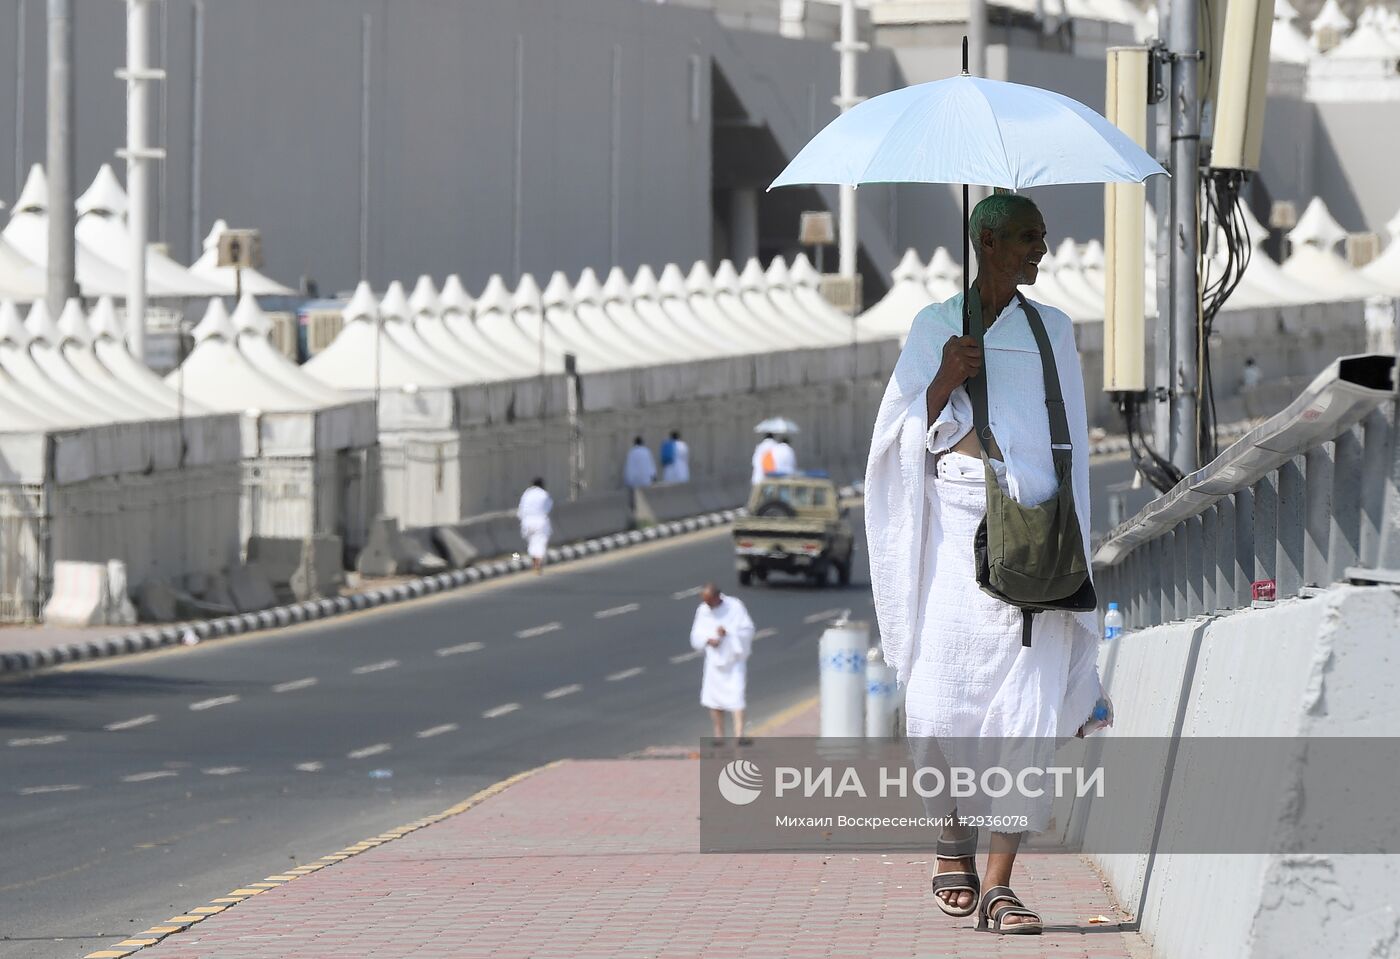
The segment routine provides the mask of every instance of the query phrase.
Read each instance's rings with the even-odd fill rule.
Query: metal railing
[[[1130,629],[1250,606],[1256,597],[1255,583],[1279,600],[1345,580],[1390,581],[1400,537],[1386,531],[1388,515],[1400,511],[1396,482],[1400,470],[1393,441],[1396,417],[1395,356],[1369,354],[1338,358],[1289,406],[1254,429],[1109,534],[1093,556],[1099,599],[1116,600]]]

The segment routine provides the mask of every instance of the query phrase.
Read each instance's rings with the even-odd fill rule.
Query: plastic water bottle
[[[1104,620],[1104,640],[1113,640],[1119,638],[1122,634],[1124,621],[1117,602],[1110,602]]]

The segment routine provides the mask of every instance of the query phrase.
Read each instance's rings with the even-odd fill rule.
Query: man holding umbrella
[[[976,283],[964,269],[964,293],[919,312],[885,393],[872,435],[865,494],[871,577],[884,657],[906,689],[908,733],[914,751],[976,767],[977,756],[1009,749],[1049,760],[1057,743],[1085,731],[1102,692],[1096,666],[1097,635],[1088,567],[1088,448],[1083,383],[1070,317],[1026,298],[1018,288],[1035,282],[1046,247],[1046,223],[1032,200],[1009,192],[994,193],[966,215],[969,182],[1014,190],[1057,183],[1138,182],[1164,170],[1129,137],[1091,109],[1056,92],[969,76],[964,75],[909,87],[867,100],[825,127],[772,184],[893,182],[963,183],[965,265],[977,258]],[[999,831],[993,832],[985,875],[976,873],[977,831],[960,818],[938,839],[933,891],[940,909],[951,916],[978,915],[978,928],[1000,933],[1039,934],[1042,920],[1009,886],[1021,836],[1048,828],[1051,798],[1012,793],[975,807],[972,799],[959,799],[959,808],[929,808],[930,814],[964,817],[988,808]],[[1029,556],[1047,557],[1057,585],[1073,577],[1077,588],[1062,594],[1010,596],[988,573],[990,526],[1037,512],[1062,519],[1053,537],[1022,536]]]

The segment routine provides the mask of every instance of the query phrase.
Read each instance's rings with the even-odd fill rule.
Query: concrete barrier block
[[[153,579],[143,584],[138,592],[138,606],[141,620],[145,622],[168,622],[177,618],[177,594],[169,584],[161,580]]]
[[[319,535],[305,538],[301,542],[301,556],[289,582],[293,594],[297,600],[305,601],[335,595],[343,582],[342,560],[343,544],[339,536]]]
[[[271,584],[261,566],[249,563],[230,567],[225,573],[228,591],[234,609],[240,612],[247,612],[266,609],[276,604],[277,600]]]
[[[75,626],[103,625],[106,621],[109,589],[107,564],[75,561],[56,561],[53,568],[53,591],[43,611],[43,621],[52,625]]]
[[[388,516],[376,516],[370,523],[368,538],[356,561],[356,569],[362,576],[381,577],[396,575],[400,572],[399,563],[399,530],[397,518]]]
[[[276,587],[291,583],[303,558],[304,540],[296,537],[273,537],[253,536],[247,542],[247,563],[259,565],[267,580]]]
[[[665,484],[635,490],[634,517],[637,524],[653,524],[667,522],[685,516],[693,515],[702,511],[700,491],[695,484]]]
[[[461,569],[469,566],[483,556],[480,549],[475,545],[454,526],[436,526],[433,531],[434,539],[440,553],[452,568]]]
[[[132,603],[128,594],[128,580],[126,563],[120,560],[112,559],[107,562],[108,582],[106,621],[109,625],[131,626],[137,622],[136,610]]]

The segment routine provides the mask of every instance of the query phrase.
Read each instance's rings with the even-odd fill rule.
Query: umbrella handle
[[[970,336],[969,291],[970,256],[970,241],[968,215],[969,193],[969,186],[964,182],[962,190],[963,264],[962,336]],[[966,56],[966,38],[964,38],[964,53]]]

